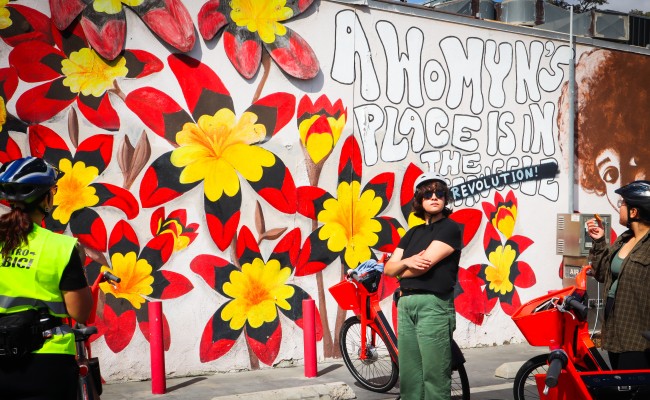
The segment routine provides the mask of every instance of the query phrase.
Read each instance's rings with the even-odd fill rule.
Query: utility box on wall
[[[557,214],[556,236],[557,240],[556,245],[556,254],[565,256],[582,257],[587,256],[593,244],[591,237],[587,234],[586,225],[587,221],[594,218],[595,214],[572,213],[574,214]],[[602,220],[605,233],[605,238],[608,244],[610,240],[611,220],[611,215],[599,215]]]

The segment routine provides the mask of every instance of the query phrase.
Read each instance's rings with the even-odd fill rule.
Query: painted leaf
[[[237,339],[241,335],[241,330],[231,330],[229,323],[222,320],[221,315],[223,309],[227,303],[221,306],[213,315],[207,323],[201,336],[199,353],[201,362],[205,363],[219,358],[230,351]]]
[[[259,68],[262,56],[262,49],[261,42],[258,36],[253,34],[245,27],[238,27],[235,25],[230,25],[228,29],[223,33],[223,41],[225,53],[237,71],[246,79],[252,79]],[[232,29],[234,33],[227,30]]]
[[[287,33],[282,36],[276,36],[276,40],[270,44],[265,44],[271,56],[284,72],[298,79],[310,79],[315,77],[318,73],[320,69],[319,63],[315,53],[306,41],[302,37],[292,30],[287,27]]]
[[[80,21],[82,28],[91,47],[99,54],[107,60],[114,60],[121,52],[125,43],[126,33],[126,17],[123,7],[119,12],[112,14],[101,12],[96,12],[92,6],[84,8]]]
[[[145,208],[155,207],[177,198],[186,192],[198,185],[199,181],[188,184],[184,184],[180,183],[180,174],[182,170],[172,165],[170,159],[171,151],[162,155],[152,163],[145,173],[141,182],[139,194],[142,206]]]
[[[109,240],[109,252],[111,256],[117,253],[125,255],[133,251],[137,256],[140,252],[140,248],[137,236],[132,226],[123,220],[117,222],[111,233]]]
[[[124,212],[128,219],[134,219],[139,213],[139,207],[137,201],[130,191],[129,191],[117,186],[105,183],[92,183],[90,186],[96,189],[96,194],[99,198],[99,201],[96,206],[109,206],[114,207]]]
[[[240,209],[242,199],[240,190],[232,198],[224,194],[218,201],[214,202],[210,201],[207,197],[204,197],[204,207],[206,215],[206,219],[211,238],[220,250],[224,251],[229,246],[236,234],[239,223],[241,213]]]
[[[35,9],[16,4],[9,4],[5,7],[9,12],[9,18],[12,22],[11,26],[4,29],[0,30],[0,36],[9,46],[14,47],[23,42],[31,42],[40,41],[51,44],[53,43],[50,19],[45,15]]]
[[[263,174],[258,182],[249,181],[252,188],[263,198],[270,204],[279,211],[291,214],[295,213],[297,208],[297,199],[296,188],[290,171],[279,158],[274,156],[275,162],[272,166],[263,170]]]
[[[181,0],[159,0],[152,3],[142,5],[138,7],[131,7],[138,13],[149,28],[165,42],[182,52],[189,52],[194,46],[196,40],[193,23],[190,15]]]
[[[183,92],[184,98],[195,121],[198,121],[199,117],[203,115],[213,115],[222,108],[226,108],[234,112],[234,108],[232,100],[228,91],[216,73],[206,65],[191,57],[180,54],[173,54],[168,57],[168,62]]]
[[[262,363],[271,366],[278,355],[282,337],[282,329],[278,317],[274,320],[263,324],[258,328],[252,328],[247,322],[245,331],[247,340],[252,350]]]
[[[107,232],[105,224],[97,212],[90,208],[84,208],[73,213],[69,223],[70,229],[74,236],[78,238],[81,243],[98,251],[105,251],[107,246]]]
[[[187,293],[193,289],[193,286],[187,278],[181,274],[171,271],[164,270],[154,271],[153,275],[154,277],[153,292],[150,296],[153,298],[164,300],[177,298]]]
[[[182,130],[184,124],[194,122],[189,114],[168,95],[155,88],[145,87],[133,91],[127,95],[125,102],[128,108],[136,114],[148,128],[158,135],[166,139],[171,143],[176,144],[176,133]]]

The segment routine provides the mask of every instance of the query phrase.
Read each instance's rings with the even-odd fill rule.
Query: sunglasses
[[[423,198],[428,200],[432,198],[435,195],[436,198],[440,199],[444,199],[445,197],[445,191],[443,190],[437,190],[433,191],[429,190],[423,193]]]

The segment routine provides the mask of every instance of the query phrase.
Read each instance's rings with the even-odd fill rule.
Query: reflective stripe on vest
[[[65,315],[67,311],[65,305],[62,301],[60,302],[47,302],[30,298],[11,297],[0,295],[0,308],[8,309],[16,307],[22,307],[23,309],[30,308],[48,308],[55,314],[61,315]]]
[[[75,238],[55,233],[41,227],[35,224],[33,230],[28,236],[27,243],[11,251],[7,257],[0,257],[0,313],[11,313],[36,308],[47,308],[50,314],[60,317],[68,317],[61,291],[59,286],[63,272],[68,263],[76,242]],[[43,347],[34,353],[63,354],[75,354],[75,342],[73,333],[56,334],[46,341]]]

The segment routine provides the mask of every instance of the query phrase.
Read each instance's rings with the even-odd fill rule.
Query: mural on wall
[[[102,285],[93,348],[102,360],[127,360],[134,366],[126,372],[108,363],[101,367],[107,378],[137,378],[147,375],[148,365],[142,361],[141,343],[148,340],[147,302],[164,301],[164,345],[175,374],[262,367],[302,358],[303,299],[317,300],[317,335],[321,357],[338,357],[338,332],[346,316],[326,291],[348,269],[391,252],[407,229],[423,222],[411,213],[414,180],[429,168],[444,175],[452,186],[454,212],[450,217],[463,226],[463,253],[454,303],[459,317],[456,340],[463,345],[488,345],[522,339],[508,318],[523,301],[558,286],[557,271],[546,260],[554,256],[553,217],[563,206],[566,175],[566,87],[569,46],[553,40],[462,25],[399,13],[404,5],[353,5],[327,1],[182,1],[178,0],[72,1],[0,0],[0,101],[0,163],[29,154],[43,157],[65,172],[54,200],[56,208],[46,222],[48,228],[73,235],[85,246],[87,279],[93,280],[102,269],[110,269],[124,280],[119,286]],[[603,49],[583,48],[578,67],[578,154],[583,195],[604,196],[626,180],[647,174],[645,149],[627,144],[649,128],[650,119],[620,108],[631,99],[639,106],[648,104],[650,57]],[[380,286],[382,305],[389,309],[397,280],[385,277]],[[603,76],[624,76],[623,82]]]
[[[579,184],[586,192],[605,197],[613,209],[618,213],[617,202],[620,196],[614,193],[616,189],[634,180],[650,178],[650,148],[639,144],[639,139],[646,137],[650,131],[650,117],[638,112],[650,103],[650,57],[608,50],[598,49],[581,54],[576,67],[577,96],[576,113],[577,145],[575,154],[579,162]],[[561,99],[560,113],[558,115],[559,135],[566,135],[568,131],[565,115],[568,111],[568,89],[565,85]],[[630,107],[619,107],[627,103]]]

